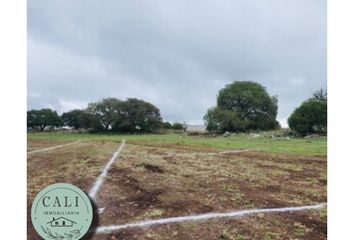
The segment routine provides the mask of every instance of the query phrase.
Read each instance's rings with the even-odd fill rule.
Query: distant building
[[[189,132],[206,132],[206,126],[204,125],[192,125],[186,124],[186,131]]]

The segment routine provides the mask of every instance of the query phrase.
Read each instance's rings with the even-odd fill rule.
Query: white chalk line
[[[61,148],[62,147],[71,145],[76,144],[82,141],[80,140],[66,144],[58,145],[46,148],[44,148],[28,152],[27,153],[27,154],[31,154],[40,152],[49,151],[57,148]]]
[[[185,153],[187,152],[182,153],[178,153],[160,154],[151,154],[149,155],[156,156],[197,156],[208,155],[213,156],[211,155],[228,154],[232,153],[236,154],[239,153],[248,152],[252,150],[250,149],[234,149],[236,150],[231,150],[219,152],[197,152]],[[142,146],[140,147],[151,148],[156,148],[155,146],[141,145],[132,143],[131,145]],[[254,150],[252,151],[256,151],[258,150]]]
[[[189,221],[203,221],[211,219],[230,218],[234,218],[252,215],[260,213],[279,213],[300,211],[313,209],[317,209],[325,207],[326,203],[321,203],[321,204],[293,207],[276,208],[260,209],[248,209],[235,211],[224,213],[211,213],[196,215],[176,217],[158,219],[156,220],[149,220],[120,225],[100,226],[95,231],[96,234],[106,234],[111,232],[129,228],[140,227],[146,227],[150,226],[167,224],[184,222]]]
[[[201,155],[200,156],[204,155],[209,156],[216,155],[220,155],[234,153],[234,154],[246,152],[251,151],[248,149],[237,149],[239,150],[234,150],[218,152],[209,152],[211,153],[206,152],[190,153],[184,153],[180,154],[178,153],[174,155],[178,156],[182,156],[187,155],[185,156],[192,155],[190,156],[194,155],[197,156]],[[171,155],[173,155],[172,153]]]
[[[97,194],[104,181],[105,178],[108,172],[108,171],[113,163],[119,156],[120,153],[124,146],[125,142],[125,140],[123,140],[119,148],[113,154],[113,155],[102,171],[100,175],[97,178],[94,184],[89,193],[89,197],[90,196],[92,200],[95,200]]]
[[[251,151],[248,149],[241,149],[239,150],[235,150],[219,152],[202,152],[184,153],[178,153],[160,154],[149,154],[150,156],[165,157],[184,157],[182,156],[190,157],[207,156],[211,156],[227,154],[236,154]]]
[[[103,207],[98,209],[98,213],[101,214],[104,212],[105,208],[106,207]]]
[[[238,150],[233,150],[220,152],[219,154],[223,154],[236,153],[241,153],[251,151],[248,149],[240,149]]]

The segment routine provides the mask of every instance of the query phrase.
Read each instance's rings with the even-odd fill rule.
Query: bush
[[[174,123],[173,123],[171,128],[175,130],[184,130],[185,128],[183,124],[181,123],[176,122]]]
[[[207,114],[205,115],[204,119],[207,123],[206,129],[210,132],[217,132],[221,133],[226,131],[237,132],[243,131],[247,128],[249,123],[246,121],[242,121],[238,115],[234,112],[229,110],[225,110],[218,107],[216,107],[208,110]]]
[[[161,125],[162,128],[165,129],[172,129],[172,124],[168,122],[163,122]]]
[[[298,133],[303,136],[314,133],[327,133],[327,101],[322,100],[318,100],[314,98],[312,98],[302,103],[298,108],[297,107],[288,119],[288,123],[290,128]]]

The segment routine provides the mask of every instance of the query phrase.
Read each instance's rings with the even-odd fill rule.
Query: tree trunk
[[[46,124],[44,124],[40,126],[40,131],[43,131],[46,126]]]

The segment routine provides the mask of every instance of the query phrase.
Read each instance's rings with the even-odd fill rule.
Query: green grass
[[[219,137],[191,136],[187,136],[183,134],[155,134],[133,135],[110,134],[59,133],[49,132],[43,133],[28,133],[27,138],[31,140],[70,141],[81,140],[105,140],[118,141],[125,139],[129,142],[143,142],[166,143],[185,145],[206,146],[222,150],[243,149],[251,149],[274,153],[284,153],[310,156],[319,155],[323,156],[327,155],[327,138],[305,139],[301,138],[281,139],[273,139],[266,134],[256,138],[246,134],[239,134],[233,135],[227,138]]]

